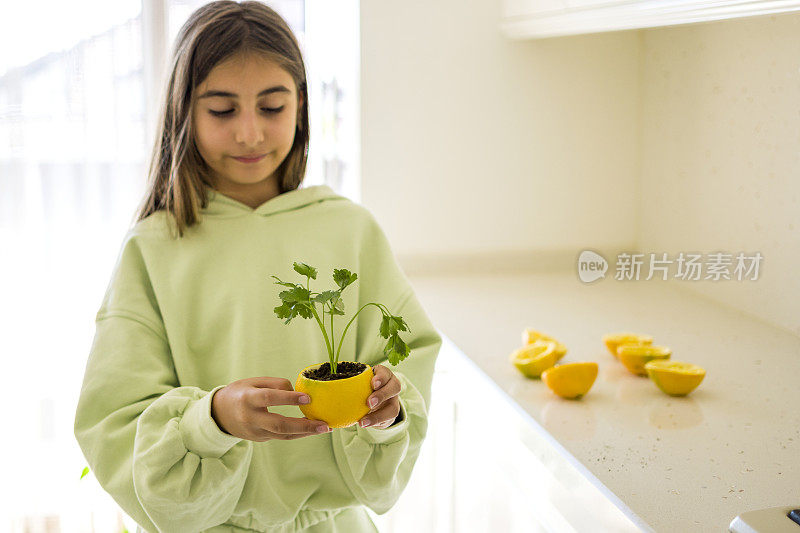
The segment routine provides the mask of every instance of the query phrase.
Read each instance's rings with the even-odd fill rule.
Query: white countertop
[[[733,518],[745,511],[783,505],[800,505],[800,337],[686,291],[678,281],[619,281],[609,278],[588,285],[581,283],[572,271],[510,274],[408,275],[420,300],[436,326],[532,419],[531,423],[557,440],[561,454],[569,454],[599,481],[619,507],[658,531],[725,531]],[[629,331],[652,334],[655,344],[670,346],[673,359],[699,364],[708,371],[702,384],[686,398],[665,396],[649,379],[632,375],[608,353],[601,339],[603,333]],[[591,391],[581,400],[564,400],[551,393],[541,381],[524,378],[508,361],[509,354],[522,344],[522,331],[528,326],[558,338],[569,349],[562,362],[597,361],[600,373]]]

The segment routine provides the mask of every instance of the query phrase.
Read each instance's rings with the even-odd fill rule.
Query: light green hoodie
[[[125,237],[96,320],[96,331],[86,367],[74,425],[75,436],[98,482],[131,518],[148,532],[247,531],[294,532],[377,531],[364,506],[381,515],[391,508],[407,485],[426,433],[434,366],[442,341],[396,260],[385,235],[369,210],[319,184],[280,194],[255,209],[211,189],[201,220],[179,239],[171,238],[163,210],[137,223]],[[389,367],[401,382],[401,418],[387,429],[354,426],[296,440],[257,442],[237,438],[221,431],[209,413],[214,392],[238,379],[267,376],[287,378],[292,384],[303,367],[329,360],[317,322],[296,317],[288,326],[274,314],[282,288],[269,276],[300,283],[306,280],[291,269],[294,261],[310,264],[320,272],[310,288],[317,292],[334,288],[333,268],[346,268],[359,276],[343,293],[346,314],[335,323],[337,338],[353,314],[367,302],[384,303],[392,314],[403,316],[411,331],[401,333],[412,353],[395,368],[383,356],[384,339],[378,335],[381,313],[372,305],[363,310],[347,332],[339,359]],[[303,417],[297,406],[272,406],[269,411],[290,417]]]

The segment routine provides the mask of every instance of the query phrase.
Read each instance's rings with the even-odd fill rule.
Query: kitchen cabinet
[[[436,362],[426,438],[407,488],[391,511],[383,515],[367,511],[382,533],[399,533],[408,531],[473,533],[491,531],[514,533],[601,531],[632,533],[652,531],[577,461],[512,399],[506,394],[441,331],[443,345]]]
[[[452,509],[452,531],[502,531],[510,533],[564,531],[611,531],[632,533],[651,530],[592,475],[560,449],[560,445],[444,335],[445,343],[437,365],[445,370],[439,374],[437,401],[448,404],[452,422],[443,426],[452,428]]]
[[[539,38],[675,25],[771,14],[800,10],[800,0],[565,0],[504,0],[501,27],[502,32],[510,38],[517,39]]]

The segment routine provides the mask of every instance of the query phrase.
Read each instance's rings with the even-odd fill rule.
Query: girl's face
[[[195,128],[195,141],[200,153],[213,172],[214,188],[239,200],[254,208],[279,193],[276,170],[290,152],[295,136],[299,107],[297,89],[290,74],[272,61],[257,55],[250,54],[237,56],[216,66],[198,88],[192,111]],[[263,156],[256,162],[247,162],[236,159],[244,156]]]

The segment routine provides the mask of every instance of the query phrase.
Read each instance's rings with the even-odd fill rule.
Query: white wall
[[[800,277],[792,271],[800,261],[800,14],[794,13],[671,27],[511,42],[499,32],[500,0],[465,2],[361,2],[361,93],[362,201],[378,217],[406,270],[453,267],[459,261],[496,270],[514,262],[525,268],[545,264],[574,269],[575,256],[585,247],[601,251],[612,263],[618,250],[665,253],[760,253],[764,256],[758,281],[672,281],[676,287],[699,293],[800,335]]]
[[[681,281],[681,285],[800,334],[800,237],[800,14],[792,13],[704,24],[646,30],[643,34],[643,90],[642,213],[639,241],[640,248],[673,253],[682,251],[744,253],[760,252],[764,257],[758,281]]]
[[[577,248],[629,247],[634,243],[638,145],[639,51],[637,32],[541,41],[509,41],[499,31],[501,1],[489,0],[471,2],[414,0],[406,2],[361,2],[361,76],[362,202],[374,212],[394,245],[397,256],[409,266],[429,254],[462,255],[500,253],[505,257],[540,252],[565,252],[571,264]]]

